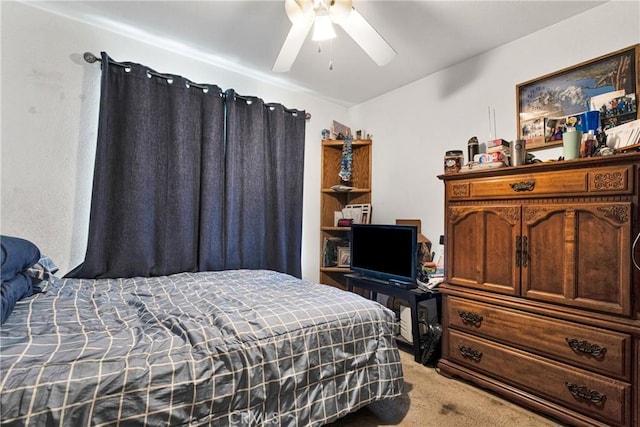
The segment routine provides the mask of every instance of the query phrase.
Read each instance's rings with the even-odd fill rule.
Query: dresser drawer
[[[533,174],[523,174],[451,181],[446,183],[447,196],[450,200],[500,198],[506,198],[541,197],[545,196],[560,197],[567,195],[576,195],[587,194],[591,195],[606,194],[630,194],[633,190],[633,165],[628,165],[562,171],[544,172]]]
[[[630,384],[605,377],[522,351],[454,330],[448,330],[448,351],[450,360],[495,378],[503,382],[562,405],[612,426],[629,426],[632,389]]]
[[[626,381],[631,381],[632,338],[628,335],[607,330],[531,314],[455,297],[446,297],[446,305],[449,327],[519,347],[538,354],[569,363],[577,367],[594,371]]]

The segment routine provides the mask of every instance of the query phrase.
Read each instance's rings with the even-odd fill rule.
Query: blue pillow
[[[21,299],[33,295],[32,279],[24,273],[21,272],[16,274],[12,279],[4,281],[3,279],[0,290],[0,298],[1,302],[0,309],[0,325],[4,323],[12,312],[16,304]]]
[[[1,275],[2,281],[10,280],[19,273],[35,264],[40,260],[41,256],[40,252],[36,245],[29,241],[24,239],[2,235],[0,238]]]

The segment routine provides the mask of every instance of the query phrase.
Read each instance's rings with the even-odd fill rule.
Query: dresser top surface
[[[448,181],[470,179],[483,177],[506,176],[510,175],[557,171],[565,171],[575,169],[601,167],[619,164],[640,163],[640,152],[627,153],[605,156],[579,159],[564,161],[548,161],[514,167],[507,167],[487,169],[480,169],[467,172],[462,172],[437,175],[442,181]]]

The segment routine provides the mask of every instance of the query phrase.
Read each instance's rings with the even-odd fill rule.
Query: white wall
[[[223,89],[233,88],[240,94],[258,96],[267,102],[278,102],[290,108],[304,109],[313,115],[306,128],[303,240],[303,276],[313,280],[318,278],[319,240],[320,132],[334,120],[345,121],[347,112],[345,108],[311,96],[227,71],[206,63],[128,38],[20,3],[1,1],[2,67],[2,118],[1,233],[27,238],[33,241],[60,266],[63,274],[83,261],[86,247],[97,126],[100,72],[99,64],[87,64],[81,57],[86,50],[98,55],[105,50],[114,60],[139,62],[161,72],[180,74],[193,81],[216,84]]]
[[[635,44],[640,42],[640,3],[635,1],[613,1],[531,35],[470,59],[437,73],[350,109],[350,124],[374,134],[372,177],[373,221],[390,224],[397,218],[421,218],[423,234],[436,243],[444,230],[444,199],[443,184],[436,176],[443,173],[443,157],[446,150],[461,149],[466,154],[466,143],[474,135],[482,142],[488,140],[490,131],[488,107],[495,111],[497,137],[509,140],[516,139],[516,85],[521,83]],[[531,152],[542,161],[562,156],[562,148]]]
[[[482,141],[489,137],[487,107],[495,109],[498,136],[511,140],[516,134],[515,85],[548,73],[640,42],[638,2],[611,2],[547,29],[464,62],[348,110],[325,101],[224,70],[192,58],[18,3],[2,1],[0,5],[2,48],[2,100],[0,233],[30,238],[66,272],[82,261],[86,244],[97,122],[100,72],[98,65],[85,63],[81,53],[106,51],[116,60],[142,63],[158,71],[182,75],[194,81],[218,84],[222,89],[234,88],[238,93],[259,96],[268,102],[279,102],[288,107],[308,110],[313,117],[307,124],[303,234],[303,277],[312,280],[318,279],[319,243],[320,131],[335,119],[373,134],[373,219],[377,222],[393,222],[395,218],[422,218],[424,235],[436,242],[443,229],[443,190],[437,175],[442,173],[444,151],[451,149],[466,149],[466,140],[475,135]],[[534,153],[542,159],[560,156],[559,149]]]

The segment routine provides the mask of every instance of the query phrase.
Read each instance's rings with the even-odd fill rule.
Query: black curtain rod
[[[83,55],[84,60],[89,63],[102,62],[102,59],[96,56],[90,52],[85,52]],[[174,76],[160,74],[150,70],[148,70],[148,73],[156,77],[162,78],[167,80],[172,79]],[[125,63],[121,63],[111,60],[110,59],[110,63],[125,68],[130,67],[130,65]],[[200,85],[187,80],[189,85],[202,89],[208,89],[207,86]],[[251,97],[247,97],[237,94],[234,95],[240,99],[247,100],[251,100]],[[305,113],[305,119],[310,121],[311,117],[311,113]],[[287,113],[296,113],[297,111],[284,108]],[[220,95],[225,96],[225,94],[223,93]]]

